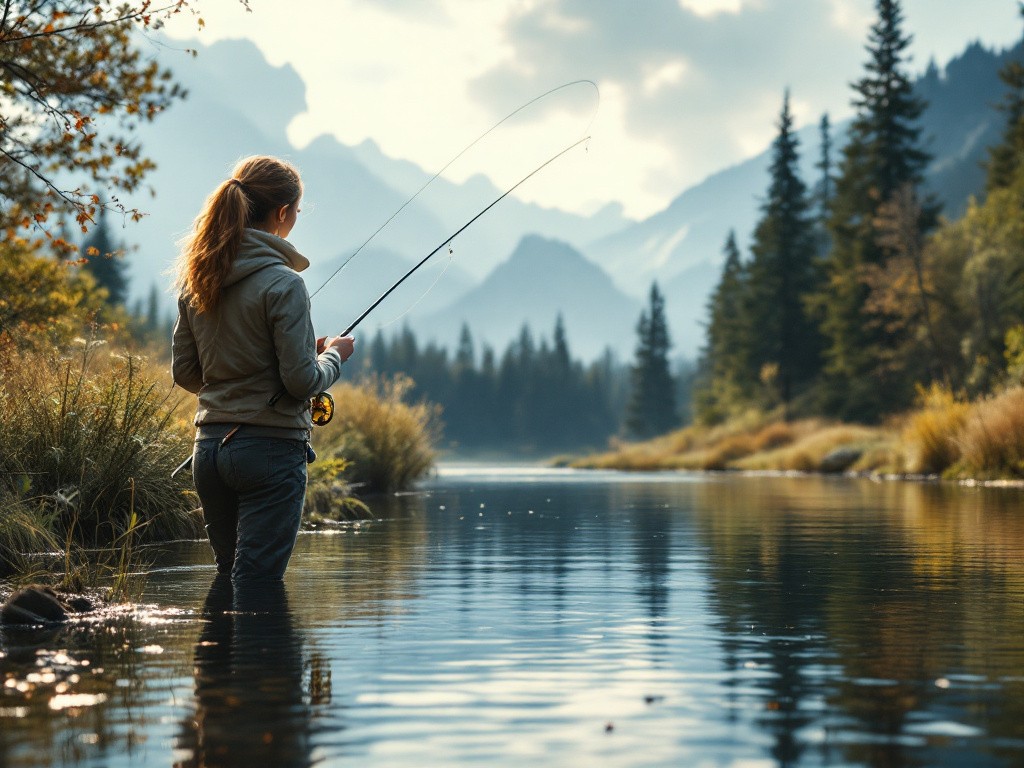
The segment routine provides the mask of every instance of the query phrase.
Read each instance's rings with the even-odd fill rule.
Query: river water
[[[61,630],[0,635],[0,766],[704,766],[1020,766],[1024,758],[1024,491],[805,477],[591,473],[523,468],[447,467],[415,493],[375,502],[376,520],[301,534],[284,587],[245,593],[216,580],[204,542],[177,542],[158,557],[140,604]]]

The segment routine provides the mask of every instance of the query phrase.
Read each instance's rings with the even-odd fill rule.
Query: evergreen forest
[[[1002,135],[984,160],[984,194],[971,198],[962,214],[950,218],[942,189],[931,189],[923,183],[931,155],[919,121],[926,104],[920,92],[938,89],[934,67],[924,79],[925,89],[915,89],[910,77],[907,50],[909,41],[898,0],[878,0],[863,74],[853,85],[854,116],[845,143],[836,154],[828,115],[821,119],[822,141],[816,179],[802,180],[799,171],[800,148],[793,126],[789,92],[784,95],[771,152],[770,176],[749,253],[741,253],[734,233],[725,241],[722,275],[709,301],[706,341],[699,365],[693,409],[700,422],[715,424],[752,410],[780,413],[784,418],[820,416],[851,422],[876,423],[912,407],[929,391],[939,388],[958,398],[975,399],[1022,380],[1024,353],[1024,46],[1019,46],[1000,72],[1003,97],[997,106]]]

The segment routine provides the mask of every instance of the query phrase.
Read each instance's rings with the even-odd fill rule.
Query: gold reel
[[[327,424],[332,420],[335,409],[335,404],[332,396],[327,392],[321,392],[310,399],[310,412],[313,425],[322,426]]]

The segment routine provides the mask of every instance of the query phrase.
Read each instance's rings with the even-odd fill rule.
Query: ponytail
[[[195,220],[192,231],[184,241],[178,268],[177,287],[188,303],[199,312],[214,311],[218,305],[222,286],[231,269],[240,247],[245,229],[263,224],[271,214],[283,206],[297,204],[303,190],[298,171],[291,165],[273,157],[255,156],[239,162],[229,179],[222,182],[206,200],[202,210]]]

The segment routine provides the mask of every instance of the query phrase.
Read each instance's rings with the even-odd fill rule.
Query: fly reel
[[[327,392],[321,392],[310,399],[309,407],[312,423],[317,426],[324,426],[332,420],[335,409],[335,404],[332,396]]]

